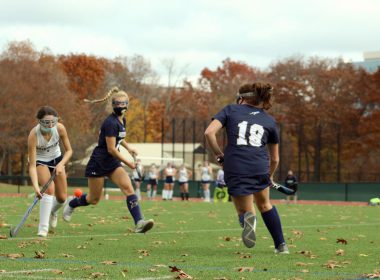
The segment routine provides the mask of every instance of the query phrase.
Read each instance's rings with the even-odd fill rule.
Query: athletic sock
[[[205,190],[204,192],[205,200],[209,201],[210,199],[210,190]]]
[[[152,198],[156,197],[157,192],[158,191],[154,190],[153,189]]]
[[[49,228],[49,222],[50,214],[52,209],[53,203],[53,196],[48,194],[44,194],[40,202],[40,217],[38,231],[48,232]]]
[[[140,189],[136,189],[135,192],[135,193],[137,196],[140,201],[141,199],[141,193]]]
[[[150,198],[152,197],[152,190],[151,189],[147,189],[147,197]]]
[[[86,199],[87,194],[82,194],[79,198],[75,198],[73,199],[69,202],[69,206],[72,208],[74,208],[82,206],[88,206],[89,204]]]
[[[244,213],[240,215],[238,215],[238,217],[239,223],[242,228],[244,227]]]
[[[134,194],[129,196],[128,196],[126,200],[127,206],[134,220],[135,224],[137,224],[137,222],[143,219],[142,217],[141,210],[139,205],[137,196]]]
[[[185,193],[185,196],[186,200],[189,200],[189,193]]]
[[[51,213],[54,214],[63,206],[65,202],[61,203],[58,202],[55,196],[53,197],[53,201]]]
[[[180,195],[181,195],[181,199],[184,200],[185,200],[185,193],[181,192]]]
[[[173,190],[168,190],[168,199],[170,199],[170,201],[173,197]]]
[[[165,200],[167,199],[167,191],[168,190],[164,189],[162,191],[162,199]]]
[[[279,245],[286,242],[285,241],[283,235],[280,218],[278,213],[275,207],[273,205],[273,208],[267,212],[261,213],[262,217],[267,228],[271,235],[274,242],[275,248],[278,248]]]

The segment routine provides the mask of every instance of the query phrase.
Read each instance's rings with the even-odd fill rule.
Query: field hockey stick
[[[11,228],[10,233],[10,237],[16,237],[19,231],[24,224],[26,220],[30,214],[33,209],[40,199],[37,196],[29,207],[26,212],[22,218],[20,222],[15,228]],[[54,179],[56,176],[56,172],[54,169],[52,173],[50,178],[42,187],[40,191],[41,194],[44,194],[50,184]]]
[[[286,187],[280,184],[272,182],[274,183],[271,184],[271,188],[272,187],[278,191],[286,195],[294,195],[295,193],[296,192],[292,189]]]
[[[133,154],[132,157],[133,157],[136,171],[139,178],[140,181],[142,178],[141,170],[141,166],[137,166],[137,159],[135,154]]]

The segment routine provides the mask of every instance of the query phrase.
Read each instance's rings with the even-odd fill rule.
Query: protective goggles
[[[129,102],[127,101],[114,101],[116,100],[112,101],[112,105],[115,106],[128,107]]]
[[[39,120],[39,124],[43,126],[44,127],[52,127],[56,125],[58,121],[58,119],[59,118],[55,117],[52,119],[41,119]]]

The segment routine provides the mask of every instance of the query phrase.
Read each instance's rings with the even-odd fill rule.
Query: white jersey
[[[224,172],[221,168],[218,172],[216,181],[218,185],[219,184],[222,185],[226,185],[226,184],[224,180]]]
[[[157,175],[156,170],[149,170],[148,174],[148,178],[151,179],[157,179]]]
[[[135,170],[134,168],[132,173],[133,175],[134,180],[135,179],[141,179],[139,176],[138,171],[137,173],[137,168],[141,169],[140,170],[140,173],[142,173],[142,170],[141,166],[139,165],[137,165]],[[141,174],[141,176],[142,175],[144,174]]]
[[[180,169],[179,172],[179,177],[178,181],[181,182],[188,182],[188,173],[186,169],[184,168],[182,169]]]
[[[40,124],[38,124],[35,128],[37,140],[36,153],[36,160],[46,162],[48,162],[53,160],[60,156],[61,156],[61,150],[59,144],[60,137],[57,128],[57,126],[54,126],[51,131],[51,137],[49,141],[46,141],[41,132]]]
[[[209,168],[207,167],[202,167],[201,170],[201,177],[202,181],[210,181],[211,179],[211,175],[209,171]]]
[[[173,173],[174,171],[172,167],[167,167],[166,170],[166,176],[173,176]]]

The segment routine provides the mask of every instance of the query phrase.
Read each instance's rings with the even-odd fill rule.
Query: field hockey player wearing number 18
[[[126,92],[122,91],[117,88],[112,88],[103,99],[91,101],[87,101],[93,103],[103,102],[109,99],[111,96],[113,111],[104,121],[101,127],[97,145],[93,151],[86,168],[85,175],[88,179],[89,193],[73,199],[65,205],[63,213],[64,220],[68,222],[70,221],[75,208],[92,204],[97,204],[101,198],[104,184],[104,177],[106,176],[121,189],[126,198],[127,207],[133,218],[135,223],[135,233],[144,233],[152,228],[154,224],[154,220],[144,220],[141,211],[137,196],[134,191],[130,177],[121,164],[121,161],[132,169],[136,168],[135,164],[127,159],[119,150],[120,144],[133,156],[137,156],[137,151],[128,145],[124,139],[126,135],[126,130],[125,126],[126,122],[125,115],[128,109],[129,98]]]
[[[237,104],[228,105],[213,117],[212,121],[205,131],[205,136],[219,163],[224,166],[225,178],[229,195],[231,196],[237,212],[240,224],[243,228],[242,239],[246,247],[250,248],[255,246],[256,240],[256,218],[253,204],[255,200],[266,226],[274,240],[275,253],[288,254],[289,251],[284,239],[280,218],[276,209],[271,203],[269,197],[269,188],[272,184],[274,174],[279,162],[279,138],[275,120],[264,111],[271,107],[272,87],[267,83],[257,83],[241,85],[237,97]],[[218,144],[215,134],[224,127],[226,128],[228,143],[224,155]]]

